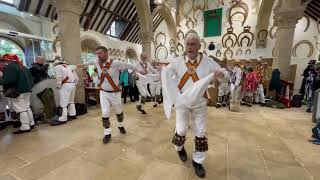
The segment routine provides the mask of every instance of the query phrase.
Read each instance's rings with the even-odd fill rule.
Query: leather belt
[[[117,93],[121,91],[109,91],[101,89],[100,88],[101,91],[109,93]]]

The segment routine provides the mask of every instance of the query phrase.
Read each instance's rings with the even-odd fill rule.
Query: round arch
[[[126,49],[125,54],[125,59],[131,61],[138,61],[138,55],[136,51],[136,50],[131,47],[130,47]]]
[[[0,21],[4,23],[6,23],[15,28],[14,31],[16,31],[28,34],[33,34],[31,30],[22,22],[17,18],[19,17],[17,17],[0,12]]]
[[[276,0],[262,0],[261,4],[260,5],[257,21],[256,31],[258,37],[258,33],[261,31],[267,30],[269,26],[269,21],[271,14],[275,1]],[[259,44],[259,38],[256,38],[256,43]]]
[[[169,32],[172,39],[175,39],[176,35],[176,25],[173,17],[171,13],[170,9],[166,4],[162,4],[162,5],[157,6],[152,13],[152,19],[154,18],[157,13],[159,13],[164,19],[168,27]]]
[[[18,43],[16,41],[6,37],[2,36],[0,36],[0,53],[1,55],[9,53],[13,53],[17,55],[21,60],[22,58],[23,64],[27,65],[26,64],[26,59],[24,51],[25,51],[23,47]]]
[[[142,33],[147,33],[152,32],[152,21],[150,9],[149,5],[147,1],[138,0],[134,0],[135,5],[138,15],[139,19],[139,23],[140,27]]]
[[[97,38],[96,40],[96,38],[89,35],[86,35],[80,38],[81,46],[82,51],[88,51],[92,52],[94,51],[96,47],[100,46],[101,44]]]

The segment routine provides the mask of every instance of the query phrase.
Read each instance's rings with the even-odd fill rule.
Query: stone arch
[[[175,21],[171,13],[170,9],[166,4],[162,4],[162,5],[157,6],[152,13],[152,19],[153,19],[157,12],[163,17],[168,27],[170,33],[171,39],[175,39],[176,35],[176,26]]]
[[[21,21],[18,17],[4,13],[0,12],[0,21],[3,22],[4,22],[14,27],[16,29],[13,31],[16,31],[28,34],[33,34],[31,30],[22,22]]]
[[[29,34],[33,34],[31,30],[20,20],[19,21],[19,17],[4,13],[0,12],[0,22],[5,23],[11,26],[9,29],[10,30],[19,32]],[[24,50],[27,45],[27,41],[25,39],[21,38],[17,38],[6,36],[2,36],[16,43],[17,44]]]
[[[142,33],[145,33],[152,32],[152,21],[150,9],[149,5],[147,1],[138,0],[134,0],[135,5],[138,15],[139,19],[139,23],[140,27]]]
[[[276,0],[262,0],[259,10],[257,21],[256,32],[256,37],[258,37],[258,33],[263,30],[268,30],[269,25],[269,21],[270,17],[275,1]],[[258,45],[260,40],[259,38],[256,38],[256,44]],[[266,40],[265,43],[267,42]]]
[[[134,1],[138,16],[140,29],[139,35],[142,42],[142,51],[146,53],[149,59],[150,59],[151,55],[151,43],[153,38],[152,19],[150,10],[149,3],[148,1],[140,0],[134,0]]]
[[[130,59],[128,58],[133,59],[137,61],[139,60],[138,55],[138,54],[134,48],[130,47],[128,47],[125,51],[125,59]]]
[[[99,40],[92,36],[88,35],[84,35],[84,36],[80,38],[81,45],[81,49],[84,50],[84,49],[88,49],[92,51],[94,51],[96,47],[100,46],[101,44],[101,42]]]

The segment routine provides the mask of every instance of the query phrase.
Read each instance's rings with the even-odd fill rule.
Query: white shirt
[[[124,63],[118,60],[113,60],[111,65],[107,72],[111,77],[114,83],[118,86],[119,86],[119,81],[120,71],[124,70],[125,69],[130,69],[134,71],[138,70],[137,69],[135,66],[130,64]],[[99,64],[99,59],[97,59],[97,60],[85,63],[84,65],[95,65],[98,71],[98,74],[100,80],[102,71]],[[106,91],[114,91],[114,89],[111,85],[106,78],[105,78],[101,86],[102,89]],[[109,64],[111,60],[109,58],[103,65],[105,66],[108,61]]]
[[[200,63],[196,69],[196,72],[199,78],[200,79],[201,79],[209,75],[209,74],[221,69],[220,65],[213,60],[213,59],[206,56],[203,56],[202,60],[200,61],[200,54],[197,58],[197,61]],[[187,61],[189,61],[183,58],[185,57],[180,57],[175,59],[166,67],[169,73],[170,71],[174,77],[175,76],[179,81],[180,81],[185,73],[188,71],[186,64]],[[185,84],[181,90],[181,92],[182,92],[194,84],[194,83],[191,77],[190,77]]]
[[[219,79],[218,78],[219,83],[229,83],[230,79],[230,74],[228,70],[224,68],[222,68],[222,71],[224,75],[223,78]]]
[[[79,80],[79,78],[76,73],[73,69],[73,68],[68,65],[64,64],[60,64],[54,67],[54,68],[56,76],[58,87],[61,87],[63,81],[68,77],[67,83],[77,83]]]
[[[137,72],[143,75],[149,74],[152,73],[156,73],[156,71],[154,70],[149,62],[145,62],[140,61],[134,66],[136,66]],[[143,66],[140,64],[144,64],[145,63],[146,65],[146,71],[148,72],[145,72],[145,70]]]
[[[235,67],[232,72],[230,79],[231,84],[236,84],[234,85],[239,86],[242,78],[242,71],[240,67]]]

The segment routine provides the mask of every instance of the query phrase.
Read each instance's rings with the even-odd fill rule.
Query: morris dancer
[[[167,79],[162,79],[164,90],[165,93],[178,92],[177,96],[181,96],[191,90],[195,84],[208,77],[213,81],[213,77],[218,78],[223,78],[223,73],[220,69],[220,67],[214,60],[199,53],[200,47],[200,39],[198,35],[194,33],[189,33],[185,41],[186,55],[173,60],[163,71],[162,75],[168,77],[168,79],[180,81],[180,83],[171,83],[171,85],[179,85],[177,86],[170,86]],[[193,152],[193,159],[192,163],[195,170],[196,175],[202,178],[205,177],[205,170],[202,165],[205,159],[205,153],[208,149],[208,142],[205,133],[207,118],[207,104],[208,100],[205,92],[204,96],[205,89],[199,97],[191,96],[192,98],[178,98],[177,101],[186,101],[184,102],[176,102],[175,106],[176,110],[176,127],[175,134],[171,142],[174,144],[180,158],[183,162],[187,160],[187,154],[184,147],[188,126],[188,122],[190,119],[194,127],[193,127],[195,138],[195,148]],[[191,101],[193,97],[194,104],[189,106],[187,102]],[[172,108],[172,104],[166,107],[164,102],[164,108]],[[204,86],[207,90],[208,85]]]
[[[110,105],[115,112],[117,116],[118,124],[118,128],[121,134],[126,134],[126,132],[123,121],[124,121],[124,116],[121,98],[121,91],[119,82],[120,72],[125,69],[136,70],[135,66],[116,60],[109,59],[108,52],[107,48],[103,46],[96,47],[96,54],[99,58],[95,61],[89,62],[83,65],[77,65],[80,67],[91,65],[95,65],[98,71],[100,82],[100,101],[102,112],[102,121],[104,129],[104,134],[103,143],[105,144],[111,141],[111,133],[112,133],[110,121]]]

